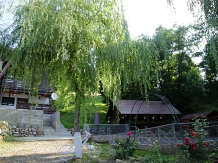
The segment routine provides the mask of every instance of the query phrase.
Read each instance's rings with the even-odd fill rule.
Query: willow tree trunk
[[[76,95],[75,102],[74,117],[74,138],[75,150],[75,154],[76,158],[78,158],[82,157],[82,143],[81,139],[80,124],[80,113],[81,101],[79,95]]]

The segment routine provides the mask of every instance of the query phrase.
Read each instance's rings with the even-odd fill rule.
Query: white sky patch
[[[182,0],[174,0],[174,4],[175,10],[174,10],[170,7],[167,4],[167,0],[123,0],[125,11],[125,15],[128,22],[129,30],[132,38],[138,37],[138,36],[142,34],[150,36],[154,34],[156,28],[160,25],[161,25],[166,28],[171,28],[176,23],[180,25],[187,25],[193,23],[194,23],[194,19],[188,9],[186,1]]]

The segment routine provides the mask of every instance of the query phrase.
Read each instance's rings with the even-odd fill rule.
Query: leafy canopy
[[[124,35],[128,35],[128,31],[124,28],[125,21],[122,14],[121,6],[122,5],[113,0],[105,2],[100,0],[87,1],[85,0],[67,0],[63,1],[57,0],[33,0],[29,1],[24,1],[15,8],[15,17],[14,26],[11,37],[11,45],[17,44],[13,54],[9,58],[16,70],[17,76],[21,76],[30,79],[32,88],[36,88],[39,83],[42,76],[43,72],[48,72],[51,85],[56,85],[61,82],[62,85],[69,86],[71,91],[80,88],[87,91],[93,92],[98,87],[98,82],[101,78],[100,74],[111,67],[108,63],[116,63],[122,56],[118,50],[118,47],[114,45],[126,39]],[[105,50],[106,45],[113,45],[108,48],[109,57],[99,52]]]

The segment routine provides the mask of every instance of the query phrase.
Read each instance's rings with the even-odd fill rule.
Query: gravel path
[[[20,142],[0,142],[0,163],[60,163],[62,162],[59,157],[57,153],[61,145],[66,144],[70,144],[73,142],[69,140],[53,140],[51,141],[40,141]]]

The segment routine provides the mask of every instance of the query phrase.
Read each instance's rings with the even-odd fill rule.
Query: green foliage
[[[218,92],[216,91],[214,91],[218,89],[218,65],[218,58],[217,60],[218,50],[217,46],[218,44],[218,38],[215,36],[209,40],[208,41],[205,47],[204,54],[203,56],[202,54],[202,62],[200,63],[200,67],[202,68],[205,73],[205,88],[207,92],[207,96],[206,101],[208,102],[208,106],[210,104],[214,109],[214,106],[217,110],[218,106]]]
[[[183,114],[196,112],[198,110],[202,109],[201,104],[205,96],[205,92],[203,80],[199,69],[192,60],[191,56],[193,47],[195,47],[195,38],[194,41],[191,35],[189,38],[189,33],[192,29],[189,27],[174,25],[174,28],[167,29],[161,26],[157,28],[153,39],[158,50],[158,59],[159,75],[158,82],[153,81],[153,85],[151,88],[151,92],[158,92],[158,93],[166,96],[176,108],[180,108],[180,110]]]
[[[160,152],[159,153],[160,147],[160,143],[159,145],[158,140],[154,140],[152,144],[149,146],[151,146],[151,150],[150,150],[151,152],[149,156],[145,156],[147,157],[145,158],[149,160],[149,162],[154,163],[162,163],[163,161],[163,159]]]
[[[124,160],[129,158],[129,157],[133,156],[134,153],[138,146],[138,144],[131,135],[133,133],[129,132],[127,134],[128,137],[126,139],[122,140],[120,140],[116,139],[115,142],[116,143],[113,147],[115,150],[115,154],[114,158],[116,159],[120,159]]]
[[[14,76],[18,76],[31,80],[30,86],[36,91],[43,73],[47,70],[49,77],[49,84],[54,85],[61,89],[64,87],[63,91],[78,93],[82,91],[82,94],[89,93],[94,93],[98,88],[98,82],[101,80],[104,84],[105,92],[111,93],[110,89],[118,88],[120,70],[124,68],[119,64],[122,63],[122,51],[125,47],[118,44],[128,39],[128,32],[125,28],[125,22],[121,4],[115,0],[104,1],[100,0],[93,1],[75,0],[65,0],[67,1],[55,0],[48,1],[40,0],[34,0],[32,1],[26,1],[15,6],[15,17],[14,26],[11,37],[11,44],[17,43],[17,48],[14,49],[14,55],[8,56],[13,66],[11,70]],[[116,96],[118,91],[113,91],[112,95]],[[119,68],[114,70],[114,67]],[[116,83],[117,87],[113,84]]]
[[[80,128],[83,128],[83,125],[86,124],[93,124],[94,122],[95,113],[98,112],[100,123],[105,124],[107,124],[106,118],[106,114],[108,110],[108,108],[107,104],[103,103],[103,99],[101,96],[97,95],[95,96],[93,96],[90,100],[86,102],[85,107],[82,107],[80,117],[81,121],[80,126]],[[66,128],[73,128],[74,126],[73,122],[74,120],[74,101],[72,101],[72,104],[70,104],[64,108],[63,109],[59,108],[57,109],[60,111],[61,115],[61,121]],[[62,101],[63,103],[65,102],[63,101]]]
[[[14,135],[13,137],[12,135],[8,133],[8,135],[2,140],[6,142],[11,142],[15,141]]]

